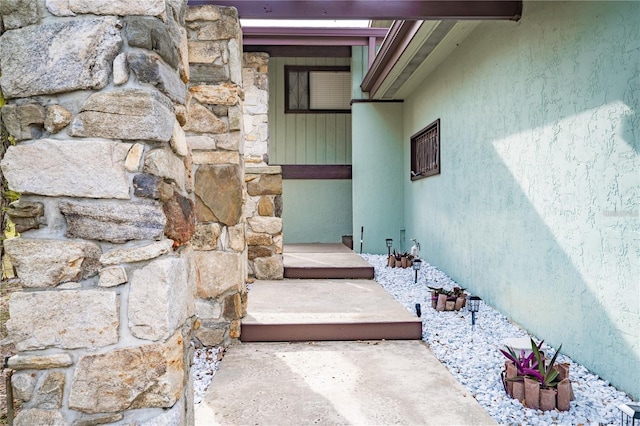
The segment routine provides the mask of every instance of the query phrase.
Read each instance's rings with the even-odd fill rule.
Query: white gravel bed
[[[568,425],[589,424],[619,424],[621,414],[617,406],[622,403],[633,402],[629,397],[563,354],[558,357],[558,362],[570,362],[570,375],[575,395],[568,412],[538,410],[526,408],[518,401],[506,396],[500,377],[505,358],[499,351],[505,338],[528,336],[527,332],[512,323],[504,316],[483,302],[476,316],[475,332],[471,326],[471,313],[464,309],[459,312],[438,312],[432,308],[429,286],[450,289],[458,285],[443,272],[423,261],[418,277],[418,284],[414,284],[415,271],[410,268],[388,268],[386,256],[365,254],[361,256],[375,267],[375,280],[410,311],[415,313],[415,303],[421,304],[423,330],[422,335],[435,355],[467,390],[475,397],[488,414],[501,424],[549,425],[554,424]],[[555,349],[551,348],[546,351],[552,356]]]
[[[224,353],[224,348],[220,346],[221,347],[201,348],[195,350],[191,370],[193,376],[194,388],[194,404],[197,405],[201,402],[208,387],[216,373]]]

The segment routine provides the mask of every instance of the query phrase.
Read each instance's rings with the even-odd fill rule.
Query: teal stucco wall
[[[403,202],[404,198],[402,144],[402,119],[403,103],[356,103],[352,105],[353,124],[352,147],[353,153],[353,223],[354,249],[359,251],[361,227],[364,227],[363,253],[387,253],[385,238],[393,238],[395,249],[401,249],[400,240],[403,235],[404,211]]]
[[[640,111],[640,2],[525,2],[523,16],[519,22],[482,22],[445,62],[405,101],[404,128],[404,154],[405,222],[408,235],[416,235],[422,243],[423,256],[532,333],[556,347],[562,343],[564,352],[636,398],[640,398],[640,163],[639,159]],[[409,181],[409,137],[437,118],[441,119],[441,174],[414,182]]]
[[[340,243],[342,235],[351,235],[352,227],[351,180],[295,180],[283,180],[284,207],[283,212],[284,242],[288,244],[295,243]],[[295,207],[290,206],[295,202]]]

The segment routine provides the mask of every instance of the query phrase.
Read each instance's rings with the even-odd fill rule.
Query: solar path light
[[[476,296],[469,296],[468,299],[467,309],[472,313],[472,331],[474,331],[475,327],[475,315],[479,310],[481,299],[480,297]]]

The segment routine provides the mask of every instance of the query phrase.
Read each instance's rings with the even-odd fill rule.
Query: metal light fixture
[[[415,272],[415,276],[414,283],[417,283],[418,273],[421,267],[422,260],[418,258],[414,258],[416,259],[413,259],[412,268],[413,268]]]
[[[472,331],[474,331],[475,327],[475,315],[479,310],[481,299],[480,297],[476,296],[469,296],[468,299],[467,309],[472,313]]]
[[[388,238],[385,240],[388,251],[388,256],[390,256],[390,251],[392,246],[393,240],[394,239]]]
[[[640,405],[636,404],[622,404],[617,407],[622,413],[621,422],[620,424],[624,426],[635,426],[636,424],[640,424]]]

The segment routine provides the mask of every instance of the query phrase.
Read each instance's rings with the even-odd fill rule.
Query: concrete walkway
[[[421,341],[364,341],[358,342],[241,343],[230,347],[203,401],[196,409],[195,424],[199,426],[220,425],[392,425],[484,425],[495,424],[477,402],[451,375]]]
[[[352,276],[364,270],[373,278],[373,267],[343,245],[285,245],[285,271],[298,273],[306,280],[257,281],[249,293],[249,307],[242,325],[242,342],[229,347],[218,371],[203,400],[196,409],[196,425],[341,425],[460,425],[495,424],[472,396],[458,383],[421,340],[422,322],[397,302],[377,282]]]

